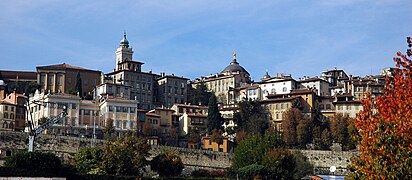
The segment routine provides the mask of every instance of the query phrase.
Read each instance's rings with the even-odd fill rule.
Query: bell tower
[[[123,69],[122,64],[127,61],[132,61],[132,58],[133,52],[132,48],[129,48],[129,42],[126,37],[126,32],[124,32],[124,34],[123,38],[120,42],[120,46],[117,48],[116,53],[116,71],[121,70]]]

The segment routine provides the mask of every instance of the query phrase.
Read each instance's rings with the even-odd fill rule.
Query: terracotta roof
[[[63,63],[62,64],[58,64],[45,66],[38,66],[35,68],[40,69],[70,69],[81,70],[92,71],[101,72],[97,70],[93,70],[80,67],[76,66],[73,66],[69,64]]]

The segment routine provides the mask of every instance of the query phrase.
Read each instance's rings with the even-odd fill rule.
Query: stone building
[[[112,84],[119,84],[123,85],[130,86],[130,90],[129,99],[135,99],[140,102],[139,108],[146,109],[150,109],[154,107],[155,97],[154,91],[154,87],[156,75],[151,72],[142,72],[142,68],[143,62],[135,61],[133,59],[133,51],[131,47],[129,47],[129,42],[126,37],[126,32],[123,38],[120,42],[120,46],[116,49],[116,67],[113,72],[106,74],[106,76],[110,79]]]
[[[74,66],[65,63],[59,64],[44,66],[36,66],[37,74],[37,81],[40,86],[41,91],[50,91],[50,93],[69,93],[75,90],[76,86],[77,79],[77,75],[79,72],[82,83],[82,92],[81,96],[85,96],[95,88],[95,86],[101,83],[102,74],[101,71],[87,69],[80,67]]]
[[[179,129],[178,127],[179,134],[183,136],[191,132],[191,130],[197,130],[200,132],[206,129],[206,126],[207,122],[206,122],[208,111],[208,106],[203,106],[187,104],[174,104],[171,109],[175,112],[173,116],[174,120],[172,121],[177,122]]]
[[[26,125],[26,109],[25,105],[27,100],[27,97],[22,94],[19,94],[15,92],[9,94],[2,100],[0,100],[0,129],[5,130],[19,131],[23,131]]]
[[[192,87],[196,88],[195,87],[201,83],[204,83],[209,91],[213,92],[216,96],[219,103],[228,104],[232,104],[236,102],[236,98],[235,94],[229,92],[233,88],[237,88],[242,86],[242,84],[251,82],[250,75],[237,61],[236,56],[236,52],[232,55],[234,56],[232,62],[225,68],[219,73],[205,77],[202,77],[191,82]]]
[[[135,130],[138,123],[141,117],[137,108],[137,101],[114,97],[106,96],[96,100],[83,100],[77,95],[53,93],[39,93],[38,90],[30,100],[30,104],[31,118],[28,120],[32,121],[35,127],[40,126],[43,118],[49,118],[53,116],[56,116],[62,112],[65,105],[68,113],[67,117],[49,129],[47,133],[80,136],[85,136],[92,137],[95,130],[97,137],[102,137],[102,130],[107,124],[107,119],[112,119],[115,130],[118,137],[122,134],[129,130]]]
[[[187,84],[189,79],[182,77],[175,76],[174,74],[170,75],[166,75],[162,72],[160,76],[156,79],[157,83],[157,96],[158,106],[171,107],[173,104],[178,103],[183,104],[187,102]]]

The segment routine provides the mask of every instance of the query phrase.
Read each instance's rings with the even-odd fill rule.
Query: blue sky
[[[294,78],[320,75],[321,71],[335,67],[342,68],[349,74],[364,75],[379,73],[380,69],[394,65],[392,59],[397,51],[406,51],[406,36],[412,36],[412,3],[408,0],[325,0],[309,1],[305,0],[271,1],[256,0],[252,1],[195,0],[187,1],[160,1],[156,0],[138,1],[121,1],[39,0],[34,1],[22,0],[2,0],[0,4],[0,69],[35,71],[35,66],[63,63],[109,72],[115,67],[115,53],[125,29],[129,41],[134,50],[134,59],[144,62],[143,71],[163,72],[193,78],[219,72],[232,61],[232,50],[237,50],[237,59],[243,67],[247,69],[254,80],[259,80],[267,70],[272,75],[278,73],[292,74]]]

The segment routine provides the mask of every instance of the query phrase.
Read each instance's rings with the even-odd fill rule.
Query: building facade
[[[75,91],[77,80],[77,75],[80,74],[81,81],[82,87],[82,94],[79,96],[85,96],[89,94],[95,87],[97,85],[101,84],[102,74],[100,71],[92,70],[70,65],[65,63],[60,64],[45,66],[36,66],[37,74],[37,81],[40,86],[40,91],[50,91],[50,93],[71,93]]]

